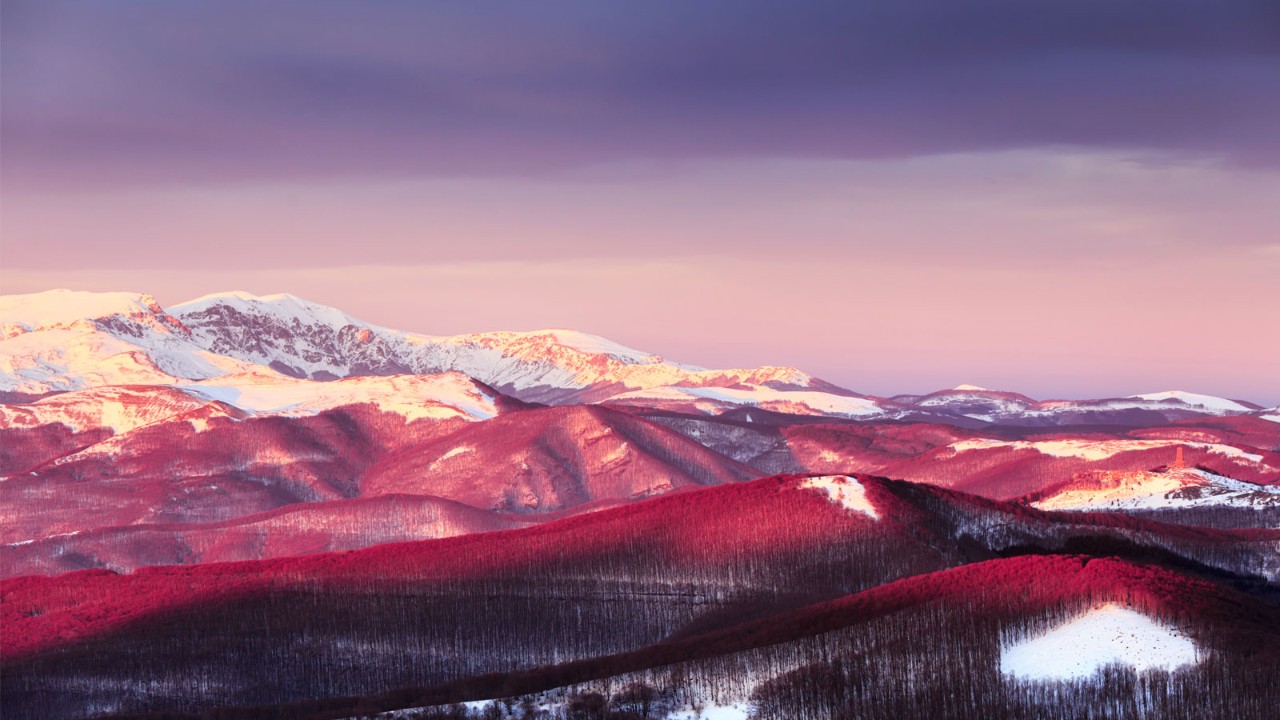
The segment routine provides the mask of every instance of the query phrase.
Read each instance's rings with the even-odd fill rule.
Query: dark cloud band
[[[607,162],[728,157],[878,158],[1047,145],[1153,149],[1266,166],[1280,162],[1280,5],[1269,2],[1070,2],[678,3],[564,3],[272,2],[175,3],[140,1],[126,3],[6,2],[3,13],[3,128],[8,182],[155,182],[347,176],[524,175]]]

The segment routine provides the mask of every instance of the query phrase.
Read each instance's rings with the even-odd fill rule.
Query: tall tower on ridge
[[[1178,446],[1176,450],[1176,457],[1173,466],[1175,468],[1184,468],[1186,467],[1184,459],[1183,448],[1182,446]]]

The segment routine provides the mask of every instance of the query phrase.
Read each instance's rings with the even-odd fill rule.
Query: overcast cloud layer
[[[288,2],[77,2],[10,0],[4,6],[4,125],[7,173],[13,182],[156,182],[396,174],[429,175],[535,173],[617,161],[756,156],[876,158],[1061,144],[1140,148],[1223,157],[1236,164],[1273,166],[1280,158],[1280,4],[1266,0],[1164,0],[792,2],[570,3]]]

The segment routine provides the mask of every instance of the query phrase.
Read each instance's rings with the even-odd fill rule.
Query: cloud
[[[545,174],[599,164],[715,158],[894,158],[1063,144],[1092,148],[1146,148],[1272,167],[1280,160],[1280,33],[1280,5],[1259,0],[1127,2],[909,2],[471,3],[442,5],[412,2],[96,3],[17,0],[5,3],[3,30],[5,181],[29,184],[155,183],[349,177],[399,177]]]
[[[544,261],[713,254],[785,260],[800,256],[949,262],[955,266],[1100,262],[1136,266],[1167,253],[1193,257],[1218,249],[1274,244],[1280,209],[1271,199],[1280,194],[1280,172],[1244,172],[1215,163],[1188,163],[1164,157],[1109,153],[1007,151],[894,160],[748,160],[683,163],[678,172],[651,172],[631,166],[550,178],[498,178],[180,185],[170,188],[106,188],[90,192],[7,193],[1,221],[7,268],[143,268],[162,271],[198,265],[221,270],[345,266],[354,262],[420,264],[495,260]]]

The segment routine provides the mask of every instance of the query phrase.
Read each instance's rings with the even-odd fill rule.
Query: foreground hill
[[[127,575],[98,571],[14,578],[1,582],[6,716],[56,718],[103,712],[199,712],[215,706],[310,702],[274,716],[293,717],[328,709],[354,715],[362,701],[333,699],[414,686],[428,690],[385,695],[373,705],[380,708],[518,694],[687,663],[707,662],[697,677],[737,678],[738,690],[794,692],[787,675],[836,658],[804,638],[875,620],[858,643],[900,642],[880,634],[907,616],[947,626],[975,623],[954,640],[987,658],[1003,632],[1025,632],[1097,600],[1116,600],[1186,625],[1196,639],[1229,655],[1208,677],[1238,665],[1236,639],[1275,614],[1262,600],[1277,581],[1277,532],[1191,529],[1111,515],[1047,513],[930,487],[870,478],[789,476],[688,491],[523,529],[268,561],[144,569]],[[1061,551],[1127,558],[1152,568],[1055,559],[1047,555]],[[1001,556],[1044,555],[996,572]],[[931,575],[984,560],[968,575]],[[765,659],[736,660],[736,653],[763,649]],[[887,654],[885,662],[909,662],[916,654]],[[120,694],[124,686],[156,688],[139,694]],[[1235,634],[1214,635],[1238,616]],[[876,692],[893,692],[886,677]],[[741,661],[750,672],[727,671]]]

